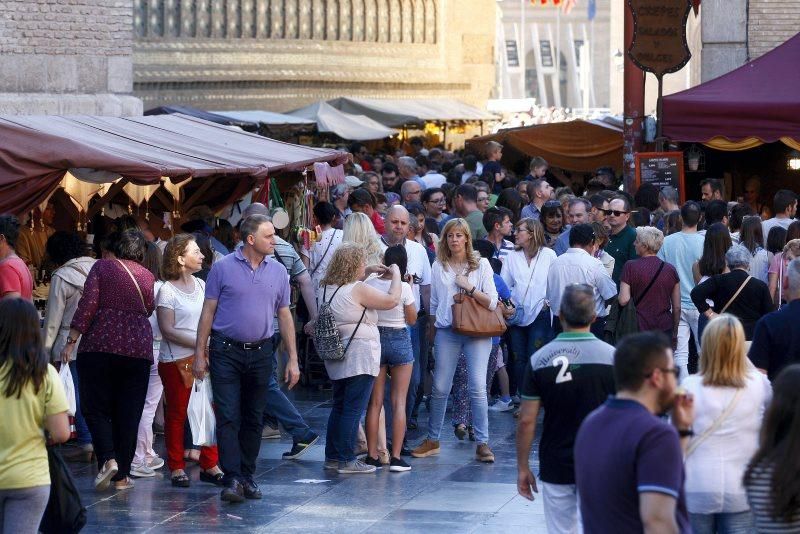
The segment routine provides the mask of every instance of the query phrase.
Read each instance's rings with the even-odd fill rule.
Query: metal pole
[[[634,30],[633,19],[629,4],[625,1],[625,14],[624,25],[625,45],[624,66],[623,151],[623,180],[625,191],[633,192],[635,177],[635,153],[641,150],[642,142],[642,126],[644,118],[644,85],[645,79],[644,74],[630,59],[627,52],[632,43]]]
[[[519,98],[523,99],[526,98],[527,93],[526,74],[526,48],[525,44],[526,20],[526,5],[529,0],[520,0],[519,48],[518,53],[520,73],[520,87],[521,93]]]

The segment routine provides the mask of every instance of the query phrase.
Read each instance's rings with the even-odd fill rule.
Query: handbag
[[[454,303],[452,307],[452,327],[454,332],[471,337],[493,337],[502,335],[508,329],[499,305],[494,310],[490,310],[482,305],[473,297],[465,293],[459,293],[454,296]]]
[[[51,533],[56,534],[77,533],[86,525],[87,519],[86,509],[82,504],[79,492],[76,487],[69,469],[65,462],[54,446],[47,446],[49,472],[51,481],[50,488],[50,496],[38,530],[45,534]]]
[[[510,325],[517,326],[521,323],[524,313],[524,302],[526,298],[537,266],[541,250],[537,255],[531,274],[529,278],[525,293],[522,300],[519,304],[514,306],[514,314],[505,321]]]
[[[640,331],[637,313],[637,305],[641,303],[650,290],[661,273],[666,263],[663,260],[653,278],[637,299],[632,298],[625,306],[620,306],[618,299],[612,304],[605,329],[605,341],[612,345],[626,336]]]

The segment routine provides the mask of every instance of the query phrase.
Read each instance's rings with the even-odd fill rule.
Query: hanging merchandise
[[[345,182],[345,175],[343,165],[339,165],[335,167],[331,167],[326,161],[321,163],[314,163],[313,168],[317,184],[320,187],[328,187]]]
[[[181,218],[180,210],[181,194],[182,187],[189,181],[185,180],[179,183],[173,183],[171,178],[166,177],[162,177],[162,184],[166,190],[170,193],[174,200],[172,212],[173,219],[178,220]]]
[[[312,227],[313,222],[312,220],[314,196],[308,187],[308,169],[305,169],[302,174],[303,178],[302,184],[301,203],[301,223],[292,229],[292,233],[298,244],[307,250],[310,250],[312,245],[322,239],[322,230],[320,226]],[[315,163],[314,167],[315,177],[319,185],[319,174],[317,174],[317,166]]]
[[[271,178],[269,190],[270,200],[269,204],[272,221],[275,228],[281,230],[289,226],[290,220],[278,187],[275,178]]]
[[[128,183],[123,186],[123,190],[131,200],[131,203],[137,207],[137,213],[143,202],[145,205],[145,219],[149,219],[149,200],[158,188],[160,184],[144,185],[137,185],[132,183]]]

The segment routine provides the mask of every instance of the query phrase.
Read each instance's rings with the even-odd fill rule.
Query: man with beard
[[[626,336],[620,343],[614,356],[614,376],[618,393],[589,415],[579,429],[574,448],[575,474],[582,519],[585,533],[627,532],[655,532],[684,533],[691,532],[684,493],[683,451],[693,433],[691,426],[694,418],[693,398],[677,390],[679,368],[673,362],[670,340],[659,333],[648,332]],[[671,410],[671,424],[658,417]]]

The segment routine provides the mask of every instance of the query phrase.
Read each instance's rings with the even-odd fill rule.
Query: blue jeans
[[[530,359],[531,355],[553,339],[554,335],[552,327],[549,308],[544,308],[531,324],[526,326],[509,326],[510,349],[514,357],[514,364],[512,369],[514,382],[517,390],[521,390],[526,366]]]
[[[478,338],[470,337],[455,333],[451,328],[442,328],[437,330],[434,342],[436,354],[436,363],[433,375],[433,382],[428,438],[438,442],[444,422],[447,400],[451,390],[459,358],[462,353],[466,356],[469,394],[477,443],[488,443],[489,438],[488,425],[488,405],[486,387],[487,370],[492,344],[492,337]]]
[[[251,478],[255,471],[257,457],[260,449],[263,424],[263,414],[267,403],[269,382],[272,371],[272,343],[267,341],[257,350],[247,350],[231,344],[212,333],[210,347],[210,376],[215,406],[217,439],[220,466],[225,474],[225,482],[229,484],[234,479],[241,481]]]
[[[354,460],[357,435],[360,421],[366,410],[372,390],[375,377],[363,374],[332,381],[333,391],[332,408],[328,419],[325,452],[326,459],[347,462]]]
[[[698,315],[697,343],[701,343],[703,332],[709,321],[709,319],[702,313]]]
[[[753,517],[750,511],[730,513],[700,514],[690,513],[689,517],[692,528],[694,534],[748,534],[755,531]]]
[[[79,381],[77,361],[73,359],[69,363],[70,371],[75,389],[76,411],[74,418],[76,433],[76,440],[78,444],[84,445],[92,443],[92,438],[81,410],[81,404],[79,392]]]
[[[275,429],[279,422],[292,437],[294,443],[307,443],[316,436],[297,409],[281,390],[274,371],[270,375],[267,396],[267,403],[264,414],[264,422]],[[280,337],[276,334],[273,338],[273,352],[272,359],[273,369],[277,369],[277,348]]]

